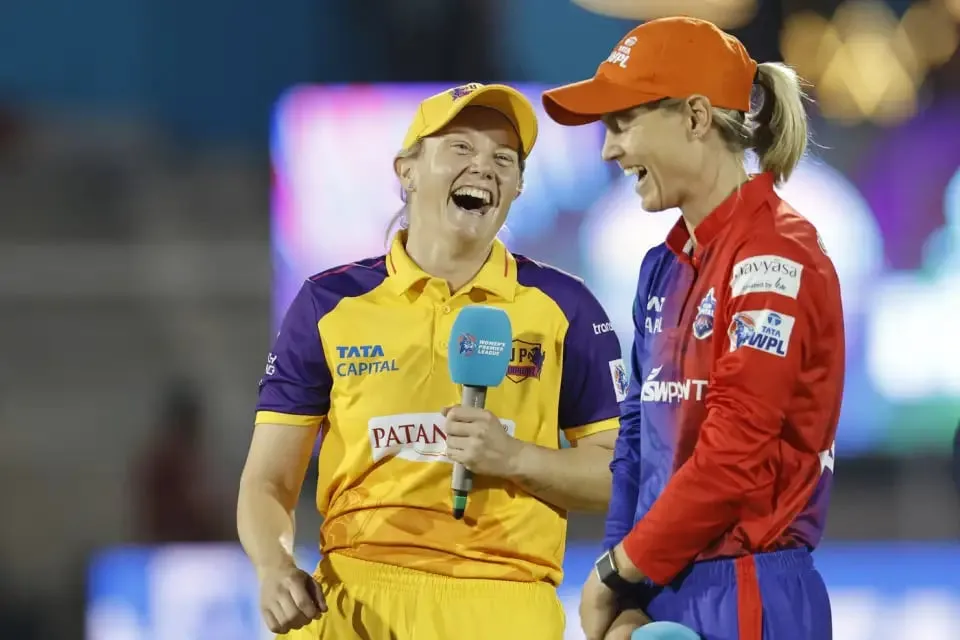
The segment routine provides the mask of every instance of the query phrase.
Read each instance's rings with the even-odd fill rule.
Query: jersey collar
[[[716,239],[733,216],[753,213],[768,199],[773,192],[774,177],[772,173],[766,172],[754,176],[728,197],[703,220],[696,228],[697,245],[695,251],[691,252],[691,238],[684,221],[680,218],[669,233],[665,244],[677,255],[698,257],[712,241]]]
[[[466,285],[460,293],[468,292],[476,288],[482,289],[511,302],[515,297],[517,285],[517,269],[516,260],[499,239],[495,239],[490,254],[481,269],[470,283]],[[397,294],[403,294],[422,282],[430,280],[431,276],[420,268],[408,255],[404,246],[406,230],[399,232],[394,236],[390,250],[386,257],[386,264],[389,277],[388,282]]]

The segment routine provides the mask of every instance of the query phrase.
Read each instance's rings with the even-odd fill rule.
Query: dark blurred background
[[[637,20],[682,12],[709,18],[738,34],[759,61],[786,60],[811,82],[816,148],[786,195],[819,226],[841,274],[850,341],[849,372],[828,535],[820,560],[835,602],[838,639],[913,637],[932,640],[960,638],[960,505],[951,456],[960,403],[960,141],[960,0],[703,0],[583,0],[592,9],[631,18],[602,17],[566,0],[199,0],[193,3],[155,0],[4,0],[0,5],[0,495],[0,638],[107,640],[242,640],[267,637],[255,615],[256,585],[234,543],[235,488],[250,434],[258,377],[279,316],[303,275],[383,250],[383,228],[398,205],[389,165],[416,101],[443,86],[466,81],[519,82],[533,99],[544,86],[586,78]],[[584,276],[608,308],[626,349],[629,345],[629,304],[639,259],[673,217],[648,218],[599,160],[599,132],[562,130],[544,121],[540,147],[530,162],[531,185],[511,217],[507,244]],[[568,604],[596,550],[603,519],[574,516],[570,535]],[[298,516],[298,540],[309,563],[316,546],[315,474],[309,474]],[[326,87],[332,83],[391,83],[368,87]]]

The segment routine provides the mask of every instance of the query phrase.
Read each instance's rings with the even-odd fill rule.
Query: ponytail
[[[757,153],[761,170],[773,174],[778,185],[789,178],[804,154],[808,143],[808,124],[803,102],[805,95],[802,90],[799,77],[793,69],[781,63],[760,63],[757,69],[757,83],[763,92],[763,104],[758,113],[749,117],[753,122],[752,146]]]

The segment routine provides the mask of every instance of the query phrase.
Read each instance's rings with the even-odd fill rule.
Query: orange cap
[[[714,106],[746,112],[750,110],[750,98],[758,63],[751,58],[740,41],[708,21],[683,17],[670,17],[650,21],[634,29],[624,37],[605,61],[601,63],[594,78],[544,92],[542,100],[546,113],[560,125],[581,125],[596,121],[602,116],[666,98],[684,98],[697,94],[707,97]]]

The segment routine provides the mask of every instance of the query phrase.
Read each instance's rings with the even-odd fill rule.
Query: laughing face
[[[661,108],[644,106],[608,115],[603,118],[606,130],[602,157],[608,161],[617,161],[626,174],[637,178],[635,189],[641,199],[644,211],[655,212],[680,206],[687,196],[685,189],[699,182],[704,168],[703,145],[699,143],[702,132],[709,127],[709,104],[703,105],[700,99],[676,108]]]
[[[453,236],[462,243],[490,243],[504,224],[511,204],[518,194],[521,183],[519,137],[509,120],[497,111],[480,107],[468,107],[436,134],[423,140],[420,154],[412,158],[398,160],[396,166],[399,177],[415,200],[415,212],[410,221],[411,227],[419,227],[444,237]]]

